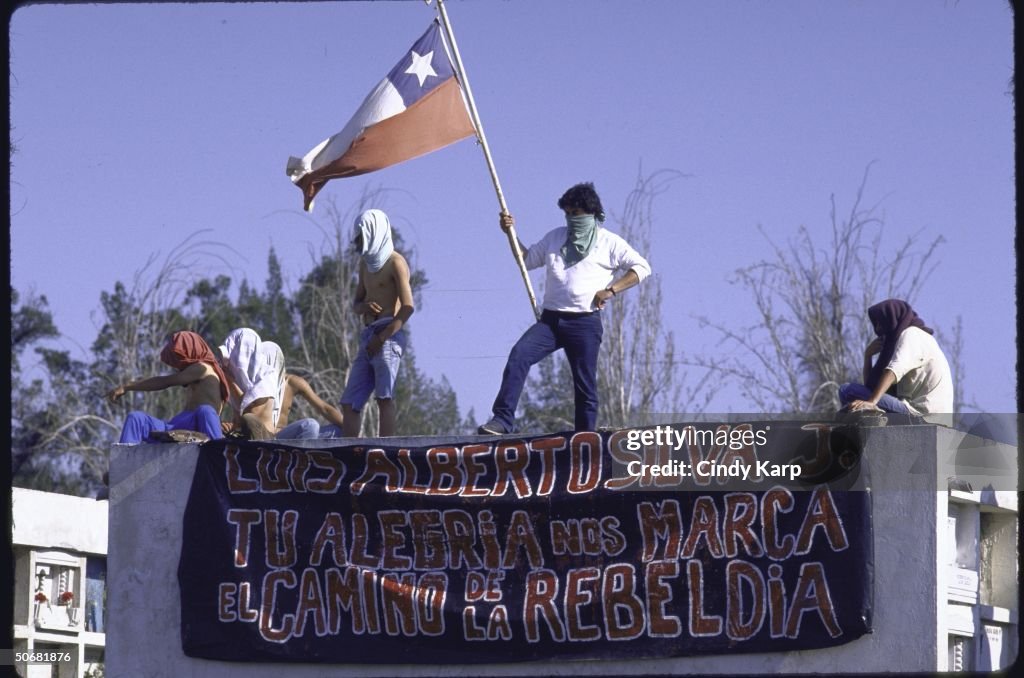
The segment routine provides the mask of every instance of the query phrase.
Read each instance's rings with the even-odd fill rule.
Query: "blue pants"
[[[512,431],[516,408],[530,368],[535,364],[558,349],[564,350],[573,376],[575,404],[574,426],[576,430],[595,430],[598,410],[597,365],[599,351],[603,335],[603,328],[599,312],[587,313],[570,313],[544,310],[540,320],[526,331],[512,349],[504,371],[501,386],[493,406],[493,415],[508,431]]]
[[[371,338],[391,322],[393,318],[382,318],[365,327],[361,333],[359,349],[351,366],[346,386],[340,399],[342,405],[348,404],[357,412],[361,410],[373,392],[377,399],[392,399],[394,395],[394,388],[401,362],[407,343],[406,330],[400,330],[390,338],[384,341],[380,352],[373,357],[369,356],[366,349]]]
[[[89,601],[86,607],[85,626],[87,631],[96,632],[104,632],[103,619],[103,612],[102,603],[98,603],[94,601]]]
[[[334,439],[343,437],[341,427],[334,424],[328,424],[330,425],[321,426],[319,430],[319,438],[324,439]]]
[[[840,402],[844,406],[855,400],[861,400],[868,401],[872,396],[872,391],[862,384],[852,383],[848,383],[840,386],[839,393]],[[911,414],[905,404],[900,400],[888,394],[883,394],[876,405],[884,411],[892,413],[905,414]]]
[[[162,420],[140,411],[134,411],[129,413],[124,423],[119,443],[126,444],[137,444],[146,440],[151,433],[178,429],[195,431],[205,434],[211,439],[217,439],[223,437],[219,414],[212,406],[203,404],[194,410],[180,413],[169,421]]]
[[[287,425],[279,431],[275,437],[277,439],[315,439],[319,437],[321,427],[316,419],[310,418],[304,418],[291,423]]]

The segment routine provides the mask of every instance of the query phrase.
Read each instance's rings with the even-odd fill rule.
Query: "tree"
[[[151,256],[126,284],[118,281],[111,292],[102,292],[100,302],[102,325],[92,346],[89,362],[75,359],[66,351],[39,347],[44,376],[27,385],[16,385],[11,399],[17,403],[12,420],[12,469],[16,485],[86,495],[99,488],[107,468],[109,447],[117,440],[126,412],[138,408],[166,419],[178,412],[180,395],[171,391],[130,394],[113,406],[103,397],[113,386],[136,378],[168,371],[159,360],[159,352],[172,332],[190,327],[180,307],[197,268],[210,257],[223,264],[223,245],[198,239],[195,233],[173,249],[158,266],[158,255]],[[39,316],[12,310],[12,315],[26,318]]]
[[[206,339],[213,347],[233,329],[244,326],[238,308],[229,296],[232,280],[229,275],[220,274],[211,279],[205,278],[194,283],[187,291],[184,303],[190,310],[191,325],[195,331]]]
[[[801,225],[794,237],[781,246],[760,229],[771,249],[772,256],[737,270],[733,281],[750,293],[756,312],[753,324],[736,328],[701,317],[701,325],[715,330],[722,338],[722,346],[733,351],[725,356],[695,358],[694,363],[736,383],[742,395],[760,412],[824,413],[839,409],[838,388],[844,382],[860,382],[864,348],[874,335],[867,316],[867,307],[887,298],[898,297],[912,303],[937,264],[932,259],[943,237],[922,242],[920,232],[908,236],[896,249],[883,248],[884,220],[879,214],[879,204],[866,206],[864,196],[871,165],[867,166],[849,212],[840,218],[834,194],[830,199],[829,242],[823,247],[816,242],[811,230]],[[959,365],[958,343],[953,348],[951,365]],[[879,253],[893,252],[887,259]]]
[[[20,296],[17,290],[11,287],[11,364],[12,376],[20,375],[20,364],[19,357],[24,350],[41,340],[59,336],[59,332],[54,324],[46,297],[30,293],[23,303],[19,304]]]
[[[25,384],[21,378],[19,357],[39,340],[58,336],[44,297],[29,296],[20,306],[17,292],[12,289],[12,467],[15,485],[87,495],[99,488],[108,463],[108,450],[118,438],[127,411],[138,409],[168,420],[182,407],[178,389],[150,392],[131,392],[112,406],[104,396],[114,386],[140,377],[169,372],[158,356],[170,334],[180,330],[197,331],[214,349],[233,328],[247,326],[281,345],[289,370],[304,373],[316,391],[333,400],[341,396],[363,326],[352,310],[358,258],[350,246],[353,217],[372,202],[379,205],[384,195],[380,190],[367,192],[346,214],[328,204],[323,244],[295,294],[287,294],[280,264],[273,249],[268,252],[268,275],[263,292],[241,279],[235,299],[231,298],[232,279],[226,272],[202,279],[199,272],[210,265],[231,271],[224,254],[231,248],[190,235],[163,259],[153,254],[126,283],[119,281],[100,297],[101,326],[86,360],[74,359],[68,351],[36,347],[41,360],[40,376]],[[446,379],[434,380],[418,369],[411,345],[405,357],[396,390],[399,435],[462,433],[455,393]],[[396,229],[395,244],[409,259],[416,305],[422,309],[420,291],[427,279]],[[364,436],[377,431],[376,406],[372,398],[362,425]],[[315,416],[304,401],[297,401],[293,417]]]
[[[653,262],[654,273],[640,285],[607,304],[602,314],[604,333],[598,363],[599,421],[602,426],[623,427],[650,423],[655,416],[686,412],[696,414],[704,412],[717,391],[710,383],[708,371],[696,379],[685,369],[677,352],[674,333],[664,327],[661,309],[662,299],[661,282]],[[572,429],[574,418],[572,376],[563,352],[559,351],[538,363],[525,387],[518,420],[520,430],[548,431]],[[639,252],[650,259],[655,198],[668,190],[672,183],[685,175],[675,171],[661,170],[645,176],[641,168],[620,215],[612,214],[616,231]]]
[[[43,379],[37,376],[27,383],[23,381],[21,358],[24,352],[41,341],[58,337],[59,333],[53,321],[46,297],[29,293],[22,302],[20,293],[11,287],[11,394],[12,478],[47,487],[53,487],[53,478],[46,472],[46,465],[30,453],[40,439],[39,424],[48,425],[43,388]],[[37,347],[36,352],[43,350]]]

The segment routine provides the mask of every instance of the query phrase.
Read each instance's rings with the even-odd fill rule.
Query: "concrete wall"
[[[38,491],[21,488],[12,488],[12,544],[96,554],[105,554],[107,550],[107,523],[108,501]]]
[[[115,447],[111,455],[107,669],[109,676],[278,677],[285,670],[289,676],[455,676],[536,674],[541,675],[590,675],[884,672],[930,672],[944,669],[947,646],[944,618],[948,563],[947,492],[936,489],[943,486],[965,434],[930,425],[876,428],[868,432],[865,453],[872,486],[875,581],[874,633],[837,648],[795,652],[706,656],[668,659],[479,665],[300,665],[236,664],[186,658],[181,651],[177,569],[182,537],[182,518],[199,449],[195,446],[170,444]],[[427,445],[455,441],[450,438],[419,438],[411,440],[388,439],[390,445]],[[308,447],[329,446],[313,441]]]
[[[12,541],[15,563],[14,622],[17,626],[29,624],[32,593],[35,589],[32,553],[54,550],[84,554],[105,555],[107,550],[108,520],[108,502],[22,488],[12,488]]]
[[[70,661],[29,665],[19,664],[21,674],[29,677],[57,675],[82,677],[93,663],[91,656],[101,657],[105,634],[86,630],[85,618],[88,607],[87,559],[105,559],[108,543],[108,501],[16,488],[12,488],[12,533],[15,570],[13,648],[15,652],[50,651],[69,653]],[[56,605],[53,587],[59,579],[58,568],[66,568],[66,589],[75,595],[75,603],[67,606]],[[34,596],[40,583],[36,576],[40,570],[49,574],[41,583],[52,604],[37,605]]]

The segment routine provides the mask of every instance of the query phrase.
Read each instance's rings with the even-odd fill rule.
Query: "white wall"
[[[38,491],[21,488],[12,488],[13,544],[51,549],[60,549],[95,554],[105,554],[107,550],[108,501]]]

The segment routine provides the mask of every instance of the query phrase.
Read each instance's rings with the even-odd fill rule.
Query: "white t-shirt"
[[[542,239],[527,250],[524,259],[527,270],[546,266],[545,286],[542,307],[546,310],[576,312],[589,312],[595,310],[592,303],[595,294],[612,283],[617,271],[626,272],[632,269],[641,281],[650,274],[651,268],[647,261],[639,254],[621,237],[601,227],[597,228],[596,240],[588,256],[567,269],[560,250],[567,240],[567,227],[560,227],[551,231]]]
[[[932,335],[916,327],[910,327],[901,333],[892,359],[887,367],[896,377],[898,398],[904,401],[911,411],[937,423],[946,423],[945,418],[926,416],[953,413],[954,391],[950,368],[946,358]]]

